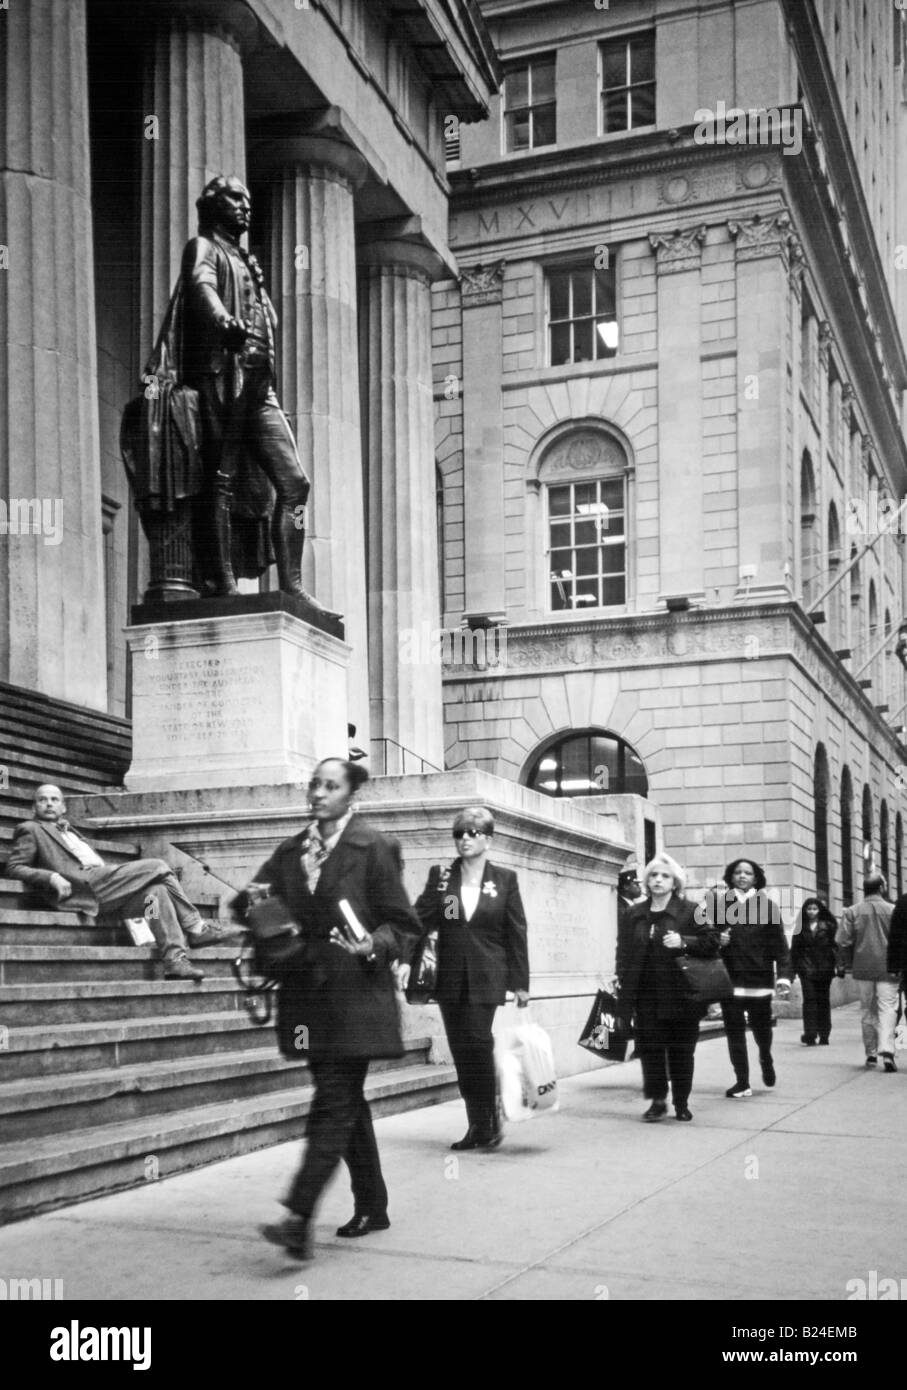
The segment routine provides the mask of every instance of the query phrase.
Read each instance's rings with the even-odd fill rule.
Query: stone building
[[[504,85],[485,124],[448,123],[452,245],[462,276],[435,287],[434,367],[445,621],[495,633],[492,654],[445,670],[446,766],[470,762],[556,796],[643,793],[661,808],[666,844],[702,886],[742,849],[767,863],[770,884],[849,902],[870,859],[903,891],[904,675],[895,650],[906,607],[900,502],[907,489],[907,452],[903,434],[907,163],[904,114],[905,34],[902,7],[851,0],[729,0],[540,4],[484,0],[481,8],[505,67]]]

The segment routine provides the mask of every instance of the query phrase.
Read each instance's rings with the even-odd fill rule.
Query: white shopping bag
[[[557,1081],[551,1044],[547,1034],[537,1023],[526,1023],[507,1030],[496,1039],[495,1058],[501,1104],[504,1115],[508,1121],[519,1122],[544,1112],[556,1112],[559,1103]]]

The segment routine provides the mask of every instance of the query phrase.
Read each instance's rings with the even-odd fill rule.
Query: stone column
[[[99,710],[107,706],[95,309],[90,176],[85,0],[30,0],[0,12],[0,365],[0,679]]]
[[[303,584],[320,603],[343,614],[346,639],[352,650],[349,674],[349,719],[357,727],[356,744],[367,749],[369,732],[368,649],[362,445],[360,427],[354,193],[368,171],[364,160],[350,146],[326,136],[284,138],[267,143],[255,152],[256,171],[268,172],[271,190],[269,290],[280,319],[278,350],[279,393],[297,439],[302,463],[313,484],[306,512],[307,541],[303,561]]]
[[[490,620],[503,621],[506,615],[505,534],[502,391],[503,356],[502,299],[506,263],[502,261],[462,268],[461,286],[463,325],[463,416],[465,568],[465,617],[468,624],[479,626]]]
[[[439,588],[431,346],[431,280],[442,269],[434,253],[419,245],[398,240],[362,245],[358,256],[363,268],[360,305],[362,369],[365,375],[363,425],[367,486],[369,638],[372,739],[388,739],[443,771],[444,757]],[[388,771],[415,772],[421,768],[399,754],[392,746],[388,751]]]
[[[700,265],[706,227],[699,226],[666,234],[651,234],[649,240],[657,259],[660,594],[702,598],[705,562],[703,502]]]

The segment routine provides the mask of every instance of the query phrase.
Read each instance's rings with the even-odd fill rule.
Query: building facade
[[[819,890],[837,908],[852,899],[867,864],[876,863],[903,892],[905,682],[897,636],[905,615],[904,524],[907,459],[904,437],[906,213],[904,17],[898,6],[840,1],[614,0],[606,5],[484,2],[481,8],[504,65],[504,84],[485,124],[447,123],[452,241],[461,276],[434,286],[434,369],[444,625],[486,630],[489,650],[444,671],[447,767],[475,764],[556,796],[645,795],[660,808],[666,845],[702,887],[739,851],[765,862],[770,883],[796,896]]]

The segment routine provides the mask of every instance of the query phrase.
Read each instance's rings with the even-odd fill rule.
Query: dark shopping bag
[[[729,999],[733,996],[733,986],[725,966],[720,957],[707,958],[694,956],[680,956],[676,961],[688,999],[703,1006]]]
[[[407,1001],[412,1004],[428,1003],[434,999],[438,980],[438,931],[430,931],[422,939],[416,949],[411,965],[409,982],[405,992]]]
[[[616,997],[606,989],[599,989],[585,1025],[578,1040],[578,1044],[602,1060],[620,1062],[626,1061],[628,1048],[632,1036],[632,1030],[627,1020],[621,1015]]]

